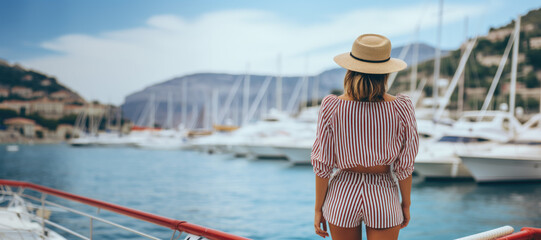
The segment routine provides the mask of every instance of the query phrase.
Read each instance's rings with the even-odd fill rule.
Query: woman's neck
[[[351,101],[355,101],[355,99],[348,94],[346,93],[343,94],[338,96],[338,98],[345,100]],[[396,99],[396,96],[391,95],[387,93],[386,92],[383,96],[384,101],[392,101]]]

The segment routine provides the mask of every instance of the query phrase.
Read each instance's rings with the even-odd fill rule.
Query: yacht
[[[471,178],[472,176],[470,172],[458,157],[457,152],[463,151],[469,149],[476,149],[487,146],[494,143],[504,143],[510,141],[513,136],[512,132],[520,129],[520,124],[516,118],[512,116],[507,112],[499,111],[488,111],[484,112],[476,111],[464,112],[463,116],[442,136],[438,139],[432,142],[421,143],[418,154],[415,161],[415,171],[420,175],[427,179],[442,178]]]
[[[458,153],[458,155],[470,171],[477,182],[521,181],[537,180],[541,180],[541,114],[538,114],[533,117],[517,132],[517,136],[511,141],[507,143],[494,144],[484,149],[471,150]]]

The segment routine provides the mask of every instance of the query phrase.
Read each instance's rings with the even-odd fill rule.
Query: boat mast
[[[511,34],[501,59],[496,73],[493,79],[490,87],[482,107],[481,110],[482,113],[478,116],[478,120],[481,120],[482,118],[485,114],[488,108],[493,96],[495,90],[497,85],[498,84],[505,66],[509,54],[512,46],[514,44],[515,36],[518,32],[515,26],[515,29]]]
[[[434,71],[433,82],[433,107],[434,113],[437,109],[438,102],[438,88],[439,90],[438,84],[440,76],[441,48],[441,32],[442,26],[443,4],[443,0],[439,0],[439,7],[437,37],[437,41],[435,53]]]
[[[212,129],[211,120],[211,104],[208,91],[207,93],[206,91],[205,96],[206,96],[204,104],[204,122],[205,128],[206,130],[210,130]]]
[[[167,111],[166,122],[165,126],[168,128],[172,129],[174,128],[173,123],[173,99],[172,92],[170,91],[168,91],[167,100]]]
[[[419,40],[420,24],[418,24],[415,31],[415,36],[414,38],[415,40],[412,59],[412,69],[410,83],[410,88],[411,96],[413,96],[415,92],[416,88],[417,77],[418,69],[418,65],[419,45]]]
[[[268,76],[264,81],[257,94],[247,114],[243,120],[246,123],[250,121],[253,117],[259,106],[265,94],[272,79],[272,77]]]
[[[121,106],[117,108],[116,115],[116,121],[117,121],[116,123],[119,135],[121,135],[122,129],[122,110]]]
[[[181,120],[183,128],[187,128],[188,127],[187,120],[187,106],[188,102],[187,83],[187,79],[184,79],[182,83],[182,104],[181,106],[182,110],[181,115],[182,113]],[[192,110],[193,112],[193,107]]]
[[[464,96],[464,88],[465,74],[465,70],[464,73],[463,71],[459,80],[458,93],[457,111],[459,116],[460,116],[463,110]],[[465,17],[464,30],[464,37],[466,40],[467,42],[468,36],[468,19],[469,18]]]
[[[437,111],[435,112],[433,120],[438,121],[441,117],[445,108],[449,102],[453,92],[454,92],[455,88],[457,85],[459,79],[463,72],[468,59],[475,45],[477,38],[473,38],[472,40],[467,43],[465,51],[460,60],[459,65],[446,91],[443,97],[443,102],[438,107]]]
[[[244,125],[246,124],[247,116],[249,108],[249,104],[250,84],[250,75],[248,74],[249,70],[249,64],[247,64],[245,78],[244,82],[243,97],[243,112],[242,110],[243,120],[242,125]]]
[[[276,81],[276,108],[278,111],[282,111],[282,76],[281,72],[282,62],[282,58],[281,54],[279,54],[277,60],[277,65],[278,73]]]
[[[315,77],[313,87],[312,92],[313,90],[312,103],[312,107],[317,106],[318,104],[318,98],[319,84],[320,76],[318,75],[316,76]]]
[[[219,123],[223,122],[228,114],[233,115],[230,113],[230,109],[233,101],[237,95],[237,92],[242,82],[242,77],[238,77],[238,78],[235,82],[231,88],[229,92],[226,100],[224,104],[223,109],[220,113],[217,119],[217,123]]]
[[[211,126],[220,124],[218,121],[218,108],[219,94],[218,89],[213,89],[212,94],[212,107],[211,105],[212,111],[212,115]]]
[[[156,112],[155,107],[156,109],[155,102],[155,96],[153,92],[150,97],[150,107],[149,122],[149,126],[150,128],[154,128],[155,122],[155,116]]]
[[[403,47],[398,57],[400,59],[404,59],[409,51],[410,48],[412,44],[412,42],[409,43],[409,44]],[[393,84],[395,79],[396,79],[398,72],[394,72],[390,74],[389,75],[387,85],[387,89],[389,89],[391,88]]]
[[[513,116],[515,115],[515,108],[516,86],[517,70],[518,60],[518,56],[520,41],[519,42],[520,32],[520,26],[521,16],[519,15],[518,14],[515,24],[516,33],[514,37],[513,53],[512,58],[511,80],[510,84],[509,109],[510,114]]]
[[[304,79],[303,77],[299,77],[299,79],[293,90],[288,102],[286,109],[287,114],[292,112],[296,102],[297,101],[300,94],[301,89],[304,83]]]
[[[306,57],[305,60],[305,66],[303,79],[304,85],[303,83],[303,88],[301,100],[303,105],[299,106],[302,108],[302,107],[306,108],[308,105],[308,88],[309,84],[308,71],[308,57]]]

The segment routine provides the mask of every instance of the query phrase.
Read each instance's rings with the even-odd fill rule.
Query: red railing
[[[496,239],[499,240],[532,240],[541,239],[541,229],[539,228],[523,227],[520,231],[503,237]]]
[[[0,185],[2,185],[32,189],[36,191],[62,198],[74,201],[127,216],[152,223],[161,226],[199,236],[202,236],[212,240],[246,240],[249,239],[212,229],[189,223],[184,221],[168,218],[129,208],[114,204],[77,195],[42,186],[35,184],[21,181],[5,180],[0,179]]]

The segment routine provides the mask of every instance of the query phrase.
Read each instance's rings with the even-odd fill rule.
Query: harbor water
[[[63,144],[51,145],[21,145],[19,152],[7,152],[5,145],[0,145],[0,178],[26,181],[164,216],[182,220],[254,239],[321,239],[313,231],[314,175],[310,166],[293,166],[286,161],[270,160],[250,160],[223,154],[209,154],[192,151],[157,151],[129,148],[76,148]],[[472,181],[452,182],[427,182],[415,177],[412,190],[411,221],[409,226],[400,232],[400,239],[453,239],[510,224],[517,230],[524,226],[541,227],[541,183],[489,184],[479,185]],[[104,211],[97,213],[95,208],[83,206],[76,203],[66,203],[75,208],[164,239],[171,239],[172,230]],[[86,235],[89,231],[89,218],[76,216],[57,209],[52,209],[52,220]],[[140,239],[141,237],[94,221],[93,239]],[[47,198],[56,202],[66,202],[56,198]]]

